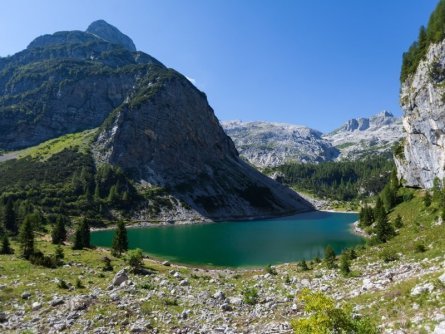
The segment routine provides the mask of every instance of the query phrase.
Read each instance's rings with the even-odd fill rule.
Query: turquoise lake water
[[[338,254],[346,248],[362,243],[363,239],[351,232],[351,224],[358,219],[358,214],[352,213],[309,212],[289,217],[259,220],[223,222],[207,224],[163,226],[158,227],[128,228],[129,248],[141,248],[144,252],[157,258],[164,259],[177,263],[206,266],[229,267],[260,267],[270,264],[293,262],[304,259],[311,259],[317,256],[323,257],[325,247],[330,244]],[[114,231],[110,230],[92,232],[91,238],[92,244],[103,247],[110,247]]]

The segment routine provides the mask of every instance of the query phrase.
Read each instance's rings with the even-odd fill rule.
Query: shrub
[[[246,304],[253,305],[257,303],[258,301],[258,292],[256,288],[252,287],[247,287],[242,291],[243,297],[243,299]]]
[[[303,258],[303,260],[299,262],[298,266],[300,269],[300,270],[304,271],[308,271],[309,269],[309,268],[305,260]]]
[[[399,260],[399,258],[398,254],[395,253],[389,249],[384,249],[380,254],[380,258],[386,263],[395,261]]]
[[[416,244],[415,247],[415,252],[418,253],[422,253],[426,252],[427,249],[425,245],[420,243],[418,244]]]
[[[336,256],[335,252],[331,246],[329,244],[325,249],[325,255],[324,259],[326,266],[328,269],[332,269],[336,267],[335,260],[336,260]]]
[[[128,251],[126,260],[128,264],[133,272],[137,272],[142,268],[143,264],[143,257],[142,250],[140,249],[136,249]]]
[[[269,266],[268,264],[265,268],[265,272],[271,275],[277,275],[277,273],[276,269],[269,264]]]
[[[104,264],[104,265],[102,269],[104,271],[113,271],[113,266],[111,264],[111,259],[106,256],[102,258],[102,260]]]
[[[62,279],[59,279],[57,282],[57,284],[58,288],[63,289],[69,289],[69,287],[67,283]]]
[[[312,334],[345,333],[378,334],[378,329],[369,318],[353,315],[351,307],[347,305],[342,307],[336,307],[334,300],[319,292],[312,292],[305,287],[298,298],[304,303],[304,309],[309,317],[296,319],[290,322],[295,334]]]

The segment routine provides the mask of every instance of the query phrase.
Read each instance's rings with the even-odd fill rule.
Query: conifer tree
[[[56,223],[52,232],[52,243],[55,244],[61,244],[65,241],[66,241],[67,234],[64,221],[61,217],[58,217]]]
[[[328,269],[332,269],[335,268],[335,260],[336,256],[335,252],[331,246],[329,244],[325,249],[325,258],[324,256],[325,263]]]
[[[387,218],[387,216],[381,216],[377,221],[375,227],[375,231],[377,239],[381,242],[385,243],[395,235],[395,232],[393,227],[389,222]]]
[[[342,254],[340,257],[340,269],[341,273],[345,276],[349,275],[351,271],[350,268],[350,261],[348,255],[349,254]]]
[[[403,221],[401,216],[399,215],[398,214],[394,222],[394,226],[397,228],[399,228],[403,227]]]
[[[373,211],[375,221],[381,220],[382,218],[386,217],[386,210],[385,210],[383,202],[380,196],[378,196],[377,199],[376,204],[374,208],[374,213]]]
[[[0,254],[13,254],[13,250],[10,245],[9,239],[7,234],[5,233],[2,238],[2,243],[0,249]]]
[[[300,269],[303,271],[308,271],[309,269],[309,268],[305,260],[303,259],[299,264]]]
[[[23,222],[20,227],[19,239],[21,250],[21,254],[24,258],[28,259],[33,255],[35,251],[34,246],[34,232],[32,224],[32,220],[31,214],[30,214],[25,217],[25,218]]]
[[[85,218],[84,218],[80,226],[80,231],[81,241],[82,247],[86,248],[90,248],[90,230],[89,221]]]
[[[17,226],[16,215],[14,209],[13,201],[9,199],[6,203],[3,213],[3,223],[6,229],[15,235],[16,234],[18,229]]]
[[[75,230],[74,237],[72,249],[75,250],[79,250],[83,249],[82,234],[82,233],[79,227]]]
[[[112,254],[115,256],[119,256],[124,252],[128,250],[128,244],[127,231],[125,225],[123,221],[119,221],[117,224],[117,228],[114,235],[112,242]]]
[[[430,194],[428,190],[427,190],[423,199],[424,204],[427,208],[431,206],[432,202],[432,199]]]

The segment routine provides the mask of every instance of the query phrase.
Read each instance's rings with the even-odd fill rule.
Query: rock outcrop
[[[430,46],[426,56],[419,64],[415,73],[411,75],[402,83],[401,94],[401,105],[405,112],[403,122],[406,133],[402,146],[397,150],[395,159],[399,176],[407,186],[429,188],[433,186],[433,182],[436,177],[441,181],[445,176],[444,170],[445,164],[445,48],[445,41]]]
[[[140,82],[128,101],[112,113],[101,128],[94,146],[94,155],[98,163],[107,163],[121,167],[141,183],[166,189],[177,198],[186,203],[203,216],[215,219],[238,218],[252,216],[270,216],[311,210],[312,206],[297,194],[261,174],[240,159],[232,141],[224,132],[208,103],[205,94],[198,90],[183,76],[172,70],[159,68]]]
[[[231,137],[242,157],[252,164],[260,168],[269,167],[274,167],[289,162],[319,162],[332,160],[338,156],[339,152],[327,141],[322,138],[322,132],[302,126],[281,123],[257,122],[228,121],[221,123],[226,133]]]
[[[340,150],[340,154],[338,159],[356,160],[367,156],[384,154],[391,155],[393,145],[403,137],[403,128],[401,118],[395,116],[391,113],[387,111],[382,111],[374,116],[367,118],[363,118],[351,119],[342,126],[334,131],[323,136],[324,139],[328,141],[334,146]]]
[[[121,32],[115,27],[103,20],[98,20],[89,25],[86,32],[93,34],[111,43],[117,44],[122,46],[128,50],[134,52],[136,51],[136,47],[130,37],[129,37]]]

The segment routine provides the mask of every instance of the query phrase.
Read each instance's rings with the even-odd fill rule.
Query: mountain
[[[222,122],[223,129],[232,139],[241,156],[250,163],[259,168],[276,167],[288,162],[315,163],[338,160],[355,160],[372,155],[392,154],[392,146],[403,137],[402,120],[386,110],[369,118],[351,119],[335,131],[324,135],[319,131],[303,126],[281,123],[228,121]]]
[[[335,148],[326,140],[322,138],[322,133],[318,131],[302,126],[280,123],[256,122],[226,121],[228,122],[221,122],[225,132],[231,137],[242,157],[257,167],[274,167],[291,161],[306,162],[320,162],[335,159],[340,152]]]
[[[407,186],[426,188],[432,188],[435,178],[442,181],[445,176],[444,168],[445,164],[445,90],[444,86],[445,78],[445,39],[440,42],[431,44],[425,56],[414,72],[409,75],[402,83],[400,99],[405,113],[403,120],[406,135],[401,145],[396,152],[396,163],[399,176]],[[444,8],[445,3],[441,3]]]
[[[90,25],[86,32],[68,31],[38,37],[25,50],[7,58],[0,58],[0,90],[3,94],[0,100],[0,150],[29,149],[7,156],[14,159],[0,163],[0,192],[15,194],[14,199],[20,198],[25,183],[31,189],[29,199],[45,210],[114,218],[124,215],[133,219],[146,220],[162,217],[166,219],[220,219],[273,216],[311,210],[314,208],[296,193],[263,175],[240,159],[231,139],[225,134],[207,101],[206,95],[195,87],[180,73],[167,68],[154,58],[142,52],[137,52],[130,38],[124,35],[114,27],[101,20]]]
[[[334,131],[323,136],[324,139],[328,141],[340,151],[339,159],[353,160],[367,156],[377,154],[391,154],[393,145],[403,137],[403,130],[401,118],[396,117],[391,113],[387,111],[383,111],[369,118],[365,118],[351,119],[342,126]]]

